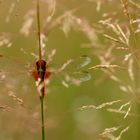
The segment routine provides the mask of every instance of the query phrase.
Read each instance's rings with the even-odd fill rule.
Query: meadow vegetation
[[[45,81],[46,87],[46,94],[44,98],[44,106],[45,132],[46,140],[136,140],[140,140],[140,61],[140,52],[139,48],[140,44],[140,2],[137,0],[80,0],[40,0],[40,38],[43,58],[47,61],[49,71],[53,74]],[[36,140],[41,139],[40,104],[39,97],[34,79],[31,74],[35,67],[35,62],[39,59],[38,52],[38,37],[36,0],[1,0],[0,3],[0,90],[0,140]]]

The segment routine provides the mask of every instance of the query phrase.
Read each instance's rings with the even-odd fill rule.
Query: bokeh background
[[[64,72],[53,75],[50,79],[50,83],[47,87],[47,94],[45,97],[45,120],[46,128],[45,132],[47,140],[134,140],[140,140],[140,135],[139,97],[133,91],[139,78],[137,74],[137,79],[131,80],[131,72],[128,71],[131,61],[127,63],[123,63],[124,57],[129,54],[128,47],[125,43],[117,43],[105,37],[104,34],[108,34],[117,38],[117,36],[109,25],[119,25],[127,36],[129,29],[129,21],[123,12],[123,7],[121,1],[109,0],[50,0],[40,0],[41,32],[45,34],[46,38],[46,42],[44,59],[47,60],[49,52],[56,48],[56,53],[50,65],[50,70],[59,68],[69,59],[77,60],[82,55],[86,55],[90,57],[91,63],[82,69],[89,72],[91,76],[90,80],[83,82],[78,86],[70,83],[69,87],[65,87],[62,83],[65,77],[64,73],[71,73],[78,63]],[[0,77],[0,140],[37,140],[41,139],[40,112],[40,103],[34,80],[28,69],[34,67],[38,53],[37,40],[38,42],[36,19],[36,0],[1,0],[0,5]],[[139,19],[139,0],[134,1],[128,1],[128,7],[134,19]],[[89,70],[89,68],[101,64],[112,64],[124,66],[123,68],[103,69],[93,69]],[[27,20],[29,27],[23,28]],[[139,29],[138,22],[136,22],[135,28]],[[127,50],[115,49],[123,47]],[[139,44],[139,40],[137,40],[137,47]],[[139,31],[136,36],[139,37]],[[136,70],[138,74],[139,69]]]

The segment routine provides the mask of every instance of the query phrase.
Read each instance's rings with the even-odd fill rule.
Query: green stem
[[[43,101],[44,97],[40,97],[41,105],[41,114],[42,128],[42,140],[45,140],[45,133],[44,120],[44,102]]]
[[[40,13],[39,9],[40,11],[39,0],[37,2],[37,6],[36,4],[37,8],[37,20],[38,34],[38,38],[39,52],[39,57],[40,61],[42,57],[41,50],[42,52],[41,47],[41,38],[40,25]]]

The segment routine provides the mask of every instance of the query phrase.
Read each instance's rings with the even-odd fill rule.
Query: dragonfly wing
[[[91,63],[91,58],[86,55],[82,55],[81,57],[80,55],[80,61],[82,62],[80,62],[78,67],[79,69],[84,67]]]
[[[91,78],[90,72],[89,74],[87,71],[78,71],[80,72],[75,72],[70,74],[66,74],[64,77],[64,80],[62,82],[63,85],[67,87],[70,85],[74,85],[78,86],[83,82],[89,81]]]
[[[86,55],[83,55],[81,56],[76,59],[69,59],[65,64],[64,62],[65,69],[63,69],[63,70],[67,69],[65,70],[71,72],[78,71],[79,71],[79,70],[84,68],[85,67],[89,64],[91,63],[91,58],[90,57]]]
[[[76,85],[78,86],[83,82],[87,81],[91,79],[91,77],[90,73],[84,70],[81,69],[85,69],[86,66],[90,63],[91,63],[91,58],[86,55],[83,55],[78,58],[76,59],[70,59],[63,64],[61,68],[58,69],[58,71],[59,75],[60,75],[59,71],[64,77],[63,78],[62,83],[65,87],[69,87],[69,85]]]
[[[77,78],[80,82],[84,82],[87,81],[91,79],[91,76],[89,72],[85,71],[78,71],[80,72],[75,72],[72,74],[73,78],[74,76],[76,80]]]

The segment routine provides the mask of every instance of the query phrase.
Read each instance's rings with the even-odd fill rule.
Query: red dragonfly
[[[42,53],[43,53],[41,41],[41,37],[42,35],[40,31],[40,19],[39,8],[39,4],[37,4],[37,17],[38,33],[38,37],[39,55],[38,59],[36,62],[36,68],[32,71],[31,69],[30,71],[36,81],[36,85],[38,86],[38,91],[41,87],[42,89],[43,95],[44,97],[46,81],[48,81],[51,75],[58,75],[61,77],[62,74],[64,78],[62,81],[62,84],[67,87],[69,87],[70,84],[74,84],[79,85],[81,82],[89,80],[91,78],[90,74],[86,71],[84,70],[80,70],[80,69],[85,67],[91,61],[89,57],[85,55],[81,56],[75,60],[70,59],[65,62],[62,66],[62,67],[55,71],[49,71],[50,64],[49,61],[50,61],[48,57],[47,63],[43,58],[42,60]],[[10,47],[12,44],[10,40],[11,34],[9,36],[6,34],[2,34],[0,37],[0,43],[2,39],[3,40],[2,43],[6,45],[8,46],[6,47]],[[0,73],[1,78],[0,80],[4,79],[5,70],[4,72],[2,66]],[[27,17],[32,19],[31,16],[35,14],[31,10],[31,14],[30,12]],[[20,30],[22,33],[25,26],[23,26],[24,27]],[[66,70],[67,66],[69,69],[69,71]],[[74,68],[75,67],[77,68],[74,70],[70,70]],[[26,53],[23,49],[21,50],[25,53]],[[79,67],[75,66],[77,65],[81,65]],[[27,33],[26,31],[25,36]],[[18,73],[17,70],[16,73]],[[27,23],[29,22],[24,22]],[[5,36],[7,37],[2,37]],[[25,25],[27,25],[26,23]]]
[[[81,70],[81,68],[83,68],[91,62],[91,60],[88,56],[84,55],[80,56],[79,60],[77,59],[79,66],[73,67],[77,70],[69,72],[64,72],[70,65],[75,63],[76,61],[71,59],[67,60],[61,67],[56,70],[49,70],[50,65],[49,65],[52,59],[53,53],[48,56],[48,61],[46,62],[44,58],[43,60],[43,47],[41,41],[42,41],[41,36],[42,35],[40,29],[40,23],[39,4],[39,0],[37,2],[37,21],[38,33],[37,31],[38,37],[38,49],[39,54],[37,58],[37,60],[35,64],[35,68],[31,70],[30,71],[30,72],[33,76],[36,82],[37,90],[39,94],[41,103],[41,112],[42,130],[42,140],[45,140],[44,125],[43,101],[46,91],[45,92],[46,85],[49,80],[51,75],[60,75],[60,73],[64,74],[64,79],[61,83],[67,87],[68,87],[69,84],[67,83],[72,83],[77,85],[81,82],[89,80],[91,78],[90,74],[86,71],[85,70]],[[0,81],[4,81],[7,74],[6,73],[4,69],[5,65],[6,64],[3,64],[0,69]],[[9,40],[4,40],[3,43],[10,47],[11,43],[7,41]],[[14,77],[16,78],[12,77],[13,80],[14,78],[17,82],[17,78],[20,77],[16,71],[14,70],[13,70],[16,75],[17,77]],[[22,51],[24,51],[23,48]],[[10,73],[11,72],[7,73],[10,74]],[[84,74],[85,77],[83,77]],[[77,76],[77,78],[74,77]],[[13,69],[13,64],[12,67]],[[9,76],[8,79],[9,81]],[[82,78],[81,76],[82,75]]]
[[[43,82],[44,81],[43,85],[46,86],[50,79],[50,75],[51,76],[53,81],[57,81],[67,88],[73,85],[79,86],[82,83],[87,81],[91,79],[91,75],[87,70],[86,72],[86,68],[91,62],[91,58],[85,55],[82,55],[79,57],[72,59],[71,58],[62,63],[61,66],[53,66],[56,65],[53,61],[53,55],[55,54],[55,50],[51,50],[53,51],[50,51],[48,57],[47,62],[43,60],[36,61],[35,68],[31,63],[27,62],[24,62],[13,57],[3,55],[0,59],[1,64],[0,69],[0,82],[6,83],[17,84],[18,79],[19,79],[19,82],[18,83],[21,82],[27,81],[28,77],[31,75],[33,76],[36,82],[36,85],[38,85],[41,78]],[[42,74],[40,79],[38,79],[39,77],[39,68],[41,67]],[[17,78],[17,80],[11,82],[11,80],[13,77]],[[24,58],[26,56],[33,59],[33,57],[29,57],[29,54],[25,54]],[[5,64],[9,63],[8,64],[8,65]]]
[[[91,76],[86,70],[80,70],[91,62],[91,59],[85,55],[81,56],[76,60],[74,60],[70,59],[65,62],[61,67],[56,70],[49,71],[49,64],[44,60],[38,60],[36,63],[36,70],[33,70],[32,73],[33,76],[36,81],[36,85],[39,93],[40,89],[41,90],[43,95],[42,94],[43,98],[45,94],[45,87],[48,82],[51,75],[55,75],[55,76],[64,74],[63,75],[64,79],[63,77],[62,83],[65,87],[69,87],[70,84],[79,85],[80,85],[81,82],[87,81],[91,79]],[[79,64],[77,63],[81,61],[83,61],[78,65],[77,66],[77,68],[74,67],[74,65]],[[68,69],[70,69],[71,72],[68,72]],[[76,70],[72,70],[73,67],[73,69],[77,69],[77,72]]]
[[[70,59],[65,62],[61,67],[56,70],[49,70],[49,60],[48,63],[44,60],[42,59],[38,59],[40,60],[36,61],[36,68],[29,71],[31,72],[33,76],[36,81],[36,84],[38,92],[40,97],[41,105],[42,123],[42,137],[45,137],[44,128],[45,130],[44,124],[43,101],[44,96],[46,92],[45,91],[46,86],[47,82],[50,78],[51,75],[55,75],[55,76],[59,75],[64,74],[64,78],[66,78],[61,82],[67,87],[68,87],[68,83],[73,84],[79,85],[80,83],[85,81],[90,80],[91,77],[89,73],[81,69],[88,65],[91,61],[91,60],[88,56],[84,55],[83,56],[79,56],[81,57],[76,59],[78,60],[74,60]],[[1,79],[5,79],[4,78],[6,74],[5,71],[2,71],[3,68],[1,68],[0,75]],[[68,67],[70,70],[70,72],[67,71]],[[75,69],[74,72],[71,68]],[[52,54],[48,56],[53,56],[51,55],[55,53],[52,53]],[[9,81],[9,77],[8,75],[8,79]],[[46,138],[42,139],[45,140],[45,139]],[[77,78],[74,77],[76,76]],[[55,51],[51,51],[53,52]]]
[[[51,73],[52,72],[48,71],[48,65],[45,60],[41,59],[37,61],[36,64],[36,71],[33,71],[32,74],[34,78],[36,81],[36,85],[39,93],[41,94],[42,93],[42,95],[39,95],[43,97],[44,97],[45,93],[45,81],[50,77]]]

